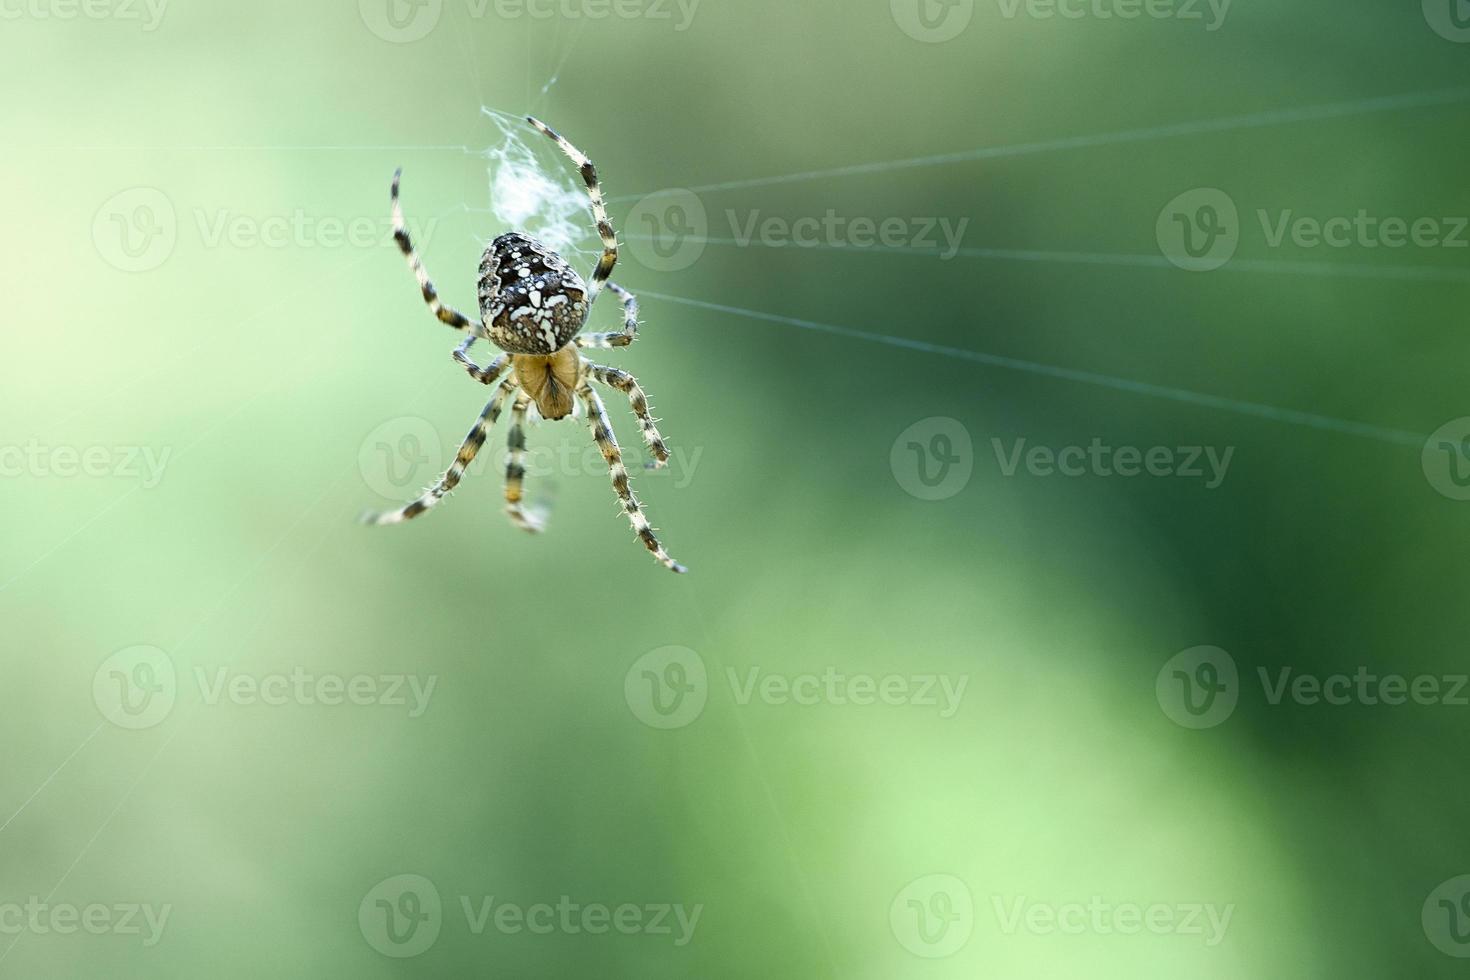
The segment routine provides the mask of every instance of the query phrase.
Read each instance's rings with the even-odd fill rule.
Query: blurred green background
[[[1464,669],[1466,330],[1470,27],[1465,3],[1015,3],[1005,0],[673,4],[672,0],[334,0],[326,4],[9,0],[0,5],[7,224],[0,392],[0,588],[6,703],[0,724],[0,977],[1450,977],[1470,953]],[[642,340],[598,359],[634,370],[651,393],[677,461],[634,482],[686,577],[667,575],[632,540],[581,423],[535,426],[530,493],[555,503],[548,534],[514,532],[500,511],[503,428],[455,497],[410,527],[365,530],[352,517],[408,500],[443,468],[487,395],[448,359],[457,336],[431,320],[386,230],[388,178],[401,164],[409,222],[447,300],[472,310],[479,249],[499,232],[482,152],[501,139],[480,108],[542,115],[594,157],[627,246],[615,278],[645,295]],[[1361,213],[1423,232],[1394,248],[1359,225],[1333,245],[1275,229]],[[1314,702],[1310,685],[1365,672],[1419,683],[1420,699],[1386,705],[1371,681]],[[1130,478],[1074,451],[1095,442],[1159,460]],[[1219,480],[1180,474],[1193,446],[1229,461]],[[642,459],[625,399],[607,397],[625,449]],[[960,255],[924,239],[937,223],[964,230]],[[572,188],[570,167],[536,143],[548,175]],[[591,329],[618,325],[608,302]]]

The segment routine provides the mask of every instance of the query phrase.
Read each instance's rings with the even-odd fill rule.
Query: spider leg
[[[630,346],[637,338],[638,318],[639,312],[638,301],[634,295],[622,287],[609,281],[606,287],[621,299],[624,309],[624,326],[621,331],[586,335],[580,335],[574,339],[579,348],[612,348]]]
[[[530,396],[523,391],[518,391],[512,409],[512,417],[508,440],[508,452],[505,479],[506,512],[515,526],[532,533],[539,533],[545,529],[544,514],[536,513],[534,507],[529,514],[522,505],[525,472],[524,463],[526,446],[524,429],[528,409],[531,403]]]
[[[565,155],[577,166],[586,185],[598,231],[604,246],[604,252],[589,282],[586,303],[589,309],[601,289],[609,278],[618,258],[618,244],[615,233],[607,214],[602,191],[595,167],[588,157],[552,129],[533,117],[526,117],[532,125],[555,142]]]
[[[601,398],[589,384],[584,382],[578,392],[587,410],[594,438],[609,468],[613,487],[638,537],[658,561],[673,572],[682,573],[688,570],[669,556],[657,539],[630,485],[628,474],[622,460],[621,453]]]
[[[654,468],[660,468],[668,463],[669,451],[650,413],[647,397],[634,375],[616,368],[599,365],[588,362],[587,369],[591,377],[603,384],[626,393],[638,421],[644,439],[655,459]]]
[[[384,513],[363,515],[361,523],[378,526],[399,524],[417,517],[433,508],[460,483],[466,470],[484,445],[489,431],[501,413],[505,399],[515,387],[506,382],[498,388],[480,415],[458,452],[455,460],[439,483],[419,498],[401,509]]]
[[[407,228],[400,200],[401,168],[395,172],[391,190],[393,227],[395,241],[407,260],[419,283],[423,297],[433,315],[448,326],[471,333],[476,336],[487,337],[482,324],[471,320],[456,310],[443,304],[439,298],[438,293],[412,243]]]
[[[509,354],[501,354],[484,367],[477,365],[469,356],[469,352],[479,337],[472,335],[466,338],[453,353],[454,360],[466,369],[470,377],[486,385],[491,385],[504,374],[510,362]]]

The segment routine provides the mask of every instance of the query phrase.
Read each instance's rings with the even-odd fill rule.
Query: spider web
[[[514,114],[483,106],[481,111],[488,125],[484,150],[479,152],[486,162],[488,208],[470,210],[491,215],[499,227],[493,234],[519,231],[538,240],[570,261],[586,277],[601,254],[586,188],[569,160],[548,140],[532,128],[523,114]]]

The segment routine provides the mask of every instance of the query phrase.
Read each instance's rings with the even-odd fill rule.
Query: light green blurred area
[[[1233,4],[1217,30],[1180,18],[1043,17],[1000,0],[924,9],[970,22],[943,43],[915,39],[913,3],[705,3],[592,19],[597,0],[566,0],[547,18],[460,0],[394,8],[423,38],[394,42],[382,3],[169,4],[152,30],[145,6],[62,20],[63,0],[0,5],[6,212],[0,450],[109,452],[104,476],[62,476],[28,463],[0,478],[0,601],[7,699],[0,725],[0,977],[1439,977],[1461,971],[1437,888],[1468,871],[1465,706],[1270,703],[1257,673],[1442,675],[1464,671],[1466,507],[1425,476],[1416,439],[1465,414],[1466,254],[1457,248],[1270,245],[1256,212],[1443,219],[1470,214],[1464,171],[1470,48],[1434,31],[1435,5]],[[547,118],[598,162],[626,248],[615,279],[645,295],[641,341],[598,358],[635,372],[651,393],[676,465],[633,481],[686,578],[659,570],[628,532],[584,424],[536,425],[529,492],[554,504],[547,535],[521,535],[501,515],[504,422],[460,491],[408,528],[362,529],[353,516],[408,500],[447,463],[488,394],[449,360],[457,336],[432,320],[387,233],[388,180],[400,165],[411,228],[447,301],[471,310],[482,243],[504,231],[488,208],[483,107]],[[710,243],[659,269],[644,194],[693,187],[716,241],[755,219],[968,220],[960,257],[860,246],[807,249]],[[995,447],[1229,447],[1225,480],[1007,474]],[[1189,274],[1165,262],[1155,225],[1169,201],[1194,188],[1219,188],[1239,207],[1239,252],[1222,270]],[[487,902],[699,908],[692,935],[475,925]],[[1215,728],[1176,725],[1155,683],[1175,654],[1202,645],[1225,649],[1239,670],[1239,706]],[[404,705],[209,695],[227,677],[406,678],[434,685],[421,714]],[[953,419],[972,444],[970,482],[940,501],[916,497],[904,433],[933,417]],[[134,729],[107,718],[133,647],[162,651],[178,685],[172,708]],[[167,909],[161,936],[35,928],[26,905]],[[422,952],[382,934],[415,907],[392,888],[402,874],[439,896]],[[176,237],[155,267],[130,273],[116,218]],[[1097,907],[1173,917],[1132,931],[1075,911]],[[644,459],[625,398],[606,398],[629,458]],[[156,481],[121,465],[135,449],[163,462]],[[681,679],[703,710],[664,717]],[[1349,422],[1412,434],[1396,441],[1343,431]],[[550,172],[570,186],[573,170],[537,143]],[[956,160],[818,172],[949,154]],[[608,296],[591,330],[619,324]],[[888,682],[905,695],[851,703]],[[1015,360],[979,362],[922,344]],[[1289,122],[1270,113],[1328,106]]]

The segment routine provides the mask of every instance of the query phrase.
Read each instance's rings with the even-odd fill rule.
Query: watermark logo
[[[694,722],[704,710],[709,695],[709,681],[706,667],[701,657],[693,650],[683,646],[666,646],[650,652],[639,658],[626,673],[624,683],[625,701],[635,717],[650,727],[664,730],[682,728]]]
[[[26,903],[0,903],[0,935],[16,935],[22,934],[71,936],[81,932],[94,936],[110,935],[140,938],[144,948],[155,947],[161,940],[173,910],[170,904],[161,905],[130,903],[76,905],[69,903],[52,904],[38,896],[31,896]]]
[[[865,673],[847,674],[830,665],[821,673],[788,674],[762,671],[757,665],[742,672],[726,667],[726,677],[737,705],[747,706],[755,699],[772,706],[796,705],[805,707],[821,705],[866,707],[880,704],[892,707],[934,708],[942,720],[952,718],[960,708],[970,677],[966,675],[931,674],[927,673],[874,675]]]
[[[908,951],[918,957],[936,959],[951,956],[963,948],[970,938],[974,925],[974,908],[973,897],[966,883],[957,877],[947,874],[932,874],[915,879],[902,889],[892,901],[889,915],[891,928],[896,939]]]
[[[173,662],[163,650],[152,646],[140,645],[116,651],[100,665],[93,678],[93,699],[98,709],[107,720],[124,729],[139,730],[154,727],[166,719],[173,709],[177,695],[177,675]]]
[[[405,416],[387,421],[368,434],[361,444],[358,461],[360,473],[367,488],[385,499],[396,500],[407,494],[416,493],[437,478],[444,465],[442,443],[434,425],[424,418]]]
[[[569,439],[554,445],[539,444],[528,448],[523,463],[527,479],[533,481],[558,476],[573,478],[591,477],[604,481],[607,477],[607,464],[596,445],[588,445],[577,439]],[[693,484],[705,448],[677,443],[670,449],[670,457],[664,465],[653,469],[653,457],[644,446],[623,448],[623,459],[631,470],[641,470],[640,479],[668,480],[677,491]],[[504,468],[504,454],[492,453],[480,455],[467,472],[475,477],[487,466],[500,470]]]
[[[47,446],[34,439],[23,445],[0,445],[0,478],[71,479],[82,477],[93,479],[139,479],[142,490],[152,490],[160,484],[173,453],[172,447],[130,446]]]
[[[173,254],[181,234],[197,235],[198,244],[206,249],[374,250],[391,244],[393,235],[391,219],[385,215],[342,216],[314,214],[300,207],[276,214],[246,214],[226,208],[193,207],[188,213],[193,218],[181,217],[166,194],[153,188],[132,188],[109,199],[94,216],[93,242],[106,262],[125,272],[146,272],[158,268]],[[441,219],[432,217],[425,219],[409,218],[409,228],[420,249],[429,246]]]
[[[1001,472],[1006,477],[1013,477],[1022,470],[1034,477],[1062,476],[1072,478],[1089,476],[1133,478],[1146,477],[1200,480],[1206,490],[1215,490],[1223,483],[1235,451],[1234,447],[1226,447],[1223,451],[1213,446],[1155,446],[1146,448],[1135,446],[1111,446],[1095,436],[1088,446],[1075,445],[1058,448],[1041,445],[1028,445],[1026,439],[1016,439],[1009,449],[1001,438],[991,438],[992,449]]]
[[[1224,26],[1233,0],[997,0],[1001,13],[1006,20],[1013,20],[1022,13],[1035,20],[1118,20],[1131,21],[1145,18],[1156,21],[1173,20],[1185,23],[1201,23],[1209,34]]]
[[[1250,225],[1253,237],[1257,225],[1262,246],[1274,250],[1289,246],[1299,249],[1357,249],[1369,252],[1410,248],[1455,250],[1470,249],[1470,217],[1449,215],[1387,216],[1362,207],[1353,212],[1323,215],[1302,214],[1291,208],[1256,208]],[[1236,204],[1228,195],[1216,189],[1202,188],[1186,192],[1169,203],[1160,214],[1156,229],[1160,250],[1172,264],[1190,271],[1212,271],[1226,265],[1234,256],[1245,233]]]
[[[1448,956],[1459,958],[1470,958],[1470,875],[1460,875],[1441,883],[1427,897],[1421,910],[1421,921],[1426,937],[1441,952]]]
[[[460,895],[460,903],[470,934],[480,936],[492,927],[499,934],[564,935],[604,935],[614,932],[627,936],[640,935],[670,938],[675,947],[686,947],[692,940],[704,908],[703,904],[623,903],[612,905],[600,902],[584,903],[562,894],[555,904],[544,902],[525,904],[502,901],[493,895],[479,896]]]
[[[955,38],[965,31],[973,18],[975,6],[974,0],[890,0],[890,10],[895,23],[906,34],[915,40],[926,43],[943,43]]]
[[[390,43],[411,43],[426,37],[437,25],[442,14],[443,0],[359,0],[359,13],[364,23],[373,34]]]
[[[1275,670],[1275,677],[1266,667],[1257,667],[1257,673],[1267,704],[1277,706],[1287,699],[1299,706],[1402,705],[1465,707],[1470,706],[1466,691],[1470,675],[1459,674],[1429,675],[1376,674],[1361,664],[1353,674],[1339,673],[1324,675],[1296,672],[1289,666]]]
[[[1010,898],[994,895],[991,901],[1001,932],[1010,936],[1022,931],[1038,936],[1059,935],[1139,935],[1201,937],[1206,948],[1218,946],[1224,939],[1235,910],[1235,904],[1193,903],[1154,903],[1145,905],[1128,902],[1114,902],[1096,895],[1086,902],[1051,903],[1034,901],[1025,896]]]
[[[1431,28],[1444,39],[1459,43],[1470,43],[1470,3],[1465,0],[1423,0],[1423,10],[1425,18]]]
[[[915,498],[927,501],[937,501],[953,497],[965,489],[973,474],[974,452],[972,439],[966,427],[956,419],[945,417],[930,417],[915,423],[900,433],[891,447],[890,464],[894,476],[900,487]]]
[[[621,20],[642,20],[672,23],[675,33],[685,32],[691,27],[701,0],[468,0],[470,16],[477,19],[485,16],[488,7],[498,18],[510,20],[525,18],[548,21],[553,19],[603,21],[613,18]]]
[[[1264,706],[1277,707],[1287,704],[1310,708],[1358,705],[1376,707],[1421,706],[1470,707],[1470,674],[1379,674],[1365,665],[1358,665],[1354,671],[1325,674],[1298,671],[1290,665],[1272,669],[1258,665],[1255,674]],[[1232,658],[1222,649],[1207,646],[1189,649],[1170,659],[1156,677],[1156,695],[1166,715],[1185,728],[1212,728],[1226,721],[1247,690]]]
[[[1428,438],[1422,450],[1421,461],[1423,472],[1431,487],[1446,498],[1462,501],[1470,500],[1470,417],[1462,417],[1444,424]]]
[[[499,20],[574,21],[639,20],[672,24],[675,32],[682,33],[690,28],[702,0],[463,0],[464,15],[475,22],[493,16]],[[359,0],[359,11],[364,24],[378,37],[391,43],[412,43],[425,37],[437,27],[442,17],[444,0]]]
[[[140,22],[142,32],[151,33],[159,28],[167,9],[170,0],[4,0],[0,5],[0,20],[15,21],[22,19],[72,21],[80,17],[94,21],[111,20]]]
[[[1336,249],[1360,248],[1365,250],[1415,248],[1470,249],[1470,239],[1467,235],[1470,219],[1463,216],[1428,216],[1408,217],[1376,214],[1363,207],[1351,215],[1339,214],[1324,218],[1298,214],[1294,209],[1256,209],[1256,215],[1266,246],[1275,250],[1288,243],[1302,249],[1326,247]]]
[[[453,457],[444,455],[444,446],[433,424],[419,417],[405,416],[381,424],[365,437],[359,449],[359,471],[366,487],[387,501],[400,502],[437,482]],[[529,486],[559,477],[607,480],[607,464],[596,446],[581,439],[569,437],[553,445],[539,444],[527,447],[521,463]],[[704,453],[704,446],[673,445],[667,465],[651,469],[652,457],[642,445],[625,447],[624,462],[642,479],[671,483],[675,490],[683,490],[693,483]],[[481,450],[465,469],[466,480],[504,472],[508,453],[503,443],[496,448]],[[0,446],[0,465],[4,458]]]
[[[735,246],[750,247],[753,242],[763,247],[810,249],[820,248],[861,250],[881,247],[916,252],[933,252],[943,261],[950,261],[959,254],[970,220],[967,216],[954,221],[947,217],[851,216],[839,214],[836,209],[828,209],[822,217],[810,215],[794,219],[765,214],[757,208],[742,215],[734,209],[727,209],[725,214]]]
[[[651,271],[662,272],[682,271],[692,266],[704,253],[709,232],[708,214],[701,199],[691,191],[684,189],[671,189],[646,196],[635,204],[626,222],[628,247],[635,260]]]
[[[1235,254],[1240,240],[1239,215],[1234,201],[1223,191],[1213,188],[1197,188],[1178,195],[1163,208],[1156,222],[1156,238],[1162,254],[1178,268],[1195,272],[1213,271],[1226,265]]]
[[[741,248],[856,250],[884,249],[935,255],[942,261],[951,261],[962,252],[964,238],[971,219],[930,216],[875,216],[842,214],[832,207],[820,215],[810,214],[793,218],[761,211],[726,209],[723,215],[729,238],[708,238],[709,215],[700,199],[689,190],[664,191],[643,198],[634,208],[629,221],[627,240],[636,258],[655,271],[678,271],[693,265],[711,242]]]
[[[361,901],[358,912],[358,922],[362,935],[369,945],[383,955],[394,958],[409,958],[419,956],[433,946],[439,936],[443,923],[442,903],[438,890],[430,880],[419,875],[405,874],[386,879],[371,889]]]
[[[148,186],[126,189],[110,198],[100,206],[94,217],[92,232],[94,245],[104,261],[121,271],[132,273],[146,272],[160,267],[173,253],[178,239],[178,222],[173,204],[162,191]]]
[[[391,221],[387,216],[359,216],[348,218],[330,215],[316,215],[298,207],[287,213],[262,216],[240,213],[227,209],[194,208],[194,228],[202,245],[209,249],[228,247],[240,250],[262,247],[272,249],[375,249],[391,243],[393,233]],[[440,219],[431,217],[427,219],[408,218],[409,231],[420,248],[427,248],[435,234]]]
[[[1183,651],[1170,658],[1159,671],[1156,678],[1156,698],[1165,715],[1182,727],[1193,729],[1207,729],[1220,725],[1233,714],[1240,696],[1239,674],[1234,659],[1225,650],[1212,646],[1198,646]]]
[[[541,936],[558,935],[609,935],[662,937],[670,940],[675,947],[683,947],[691,943],[704,909],[704,904],[580,902],[563,893],[555,902],[518,903],[504,900],[498,895],[460,893],[454,897],[469,936],[479,938],[488,934]],[[358,910],[359,928],[368,944],[383,955],[395,958],[409,958],[421,955],[435,944],[450,916],[435,884],[420,875],[404,874],[381,881],[362,899]]]
[[[849,673],[831,665],[819,672],[791,673],[768,671],[757,665],[743,668],[726,667],[723,676],[735,706],[743,708],[758,703],[773,707],[885,707],[933,710],[942,720],[955,717],[962,704],[971,676],[933,673]],[[633,714],[647,725],[662,729],[684,728],[698,718],[704,709],[714,685],[701,658],[689,648],[673,646],[658,649],[639,659],[624,677],[624,697]]]
[[[404,711],[409,719],[419,719],[427,711],[439,681],[438,675],[360,674],[349,676],[331,673],[318,675],[297,666],[288,673],[273,673],[260,676],[236,672],[223,665],[211,671],[196,665],[193,675],[205,705],[216,706],[225,701],[240,707],[263,706],[277,707],[290,705],[336,707],[343,706],[391,708]]]

